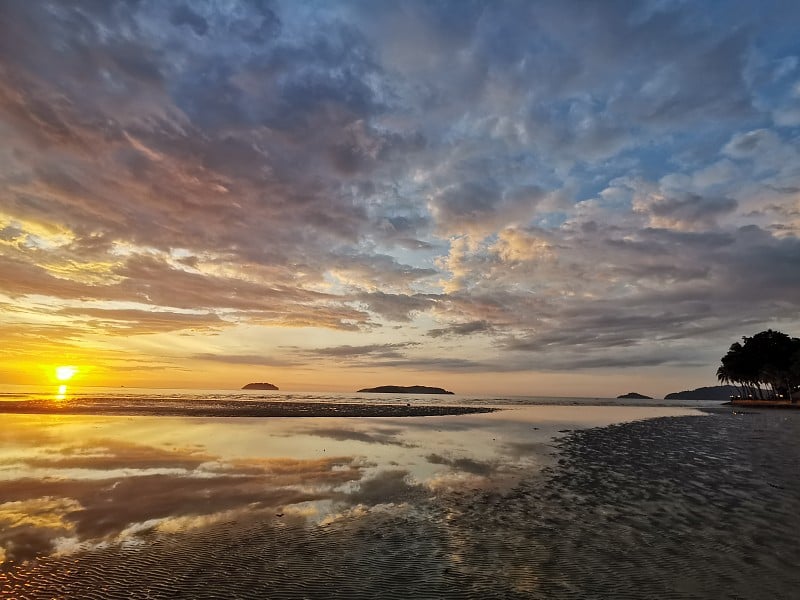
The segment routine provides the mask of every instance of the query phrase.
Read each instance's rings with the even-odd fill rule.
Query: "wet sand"
[[[575,432],[559,442],[559,464],[544,471],[544,481],[523,481],[510,495],[487,495],[464,511],[465,524],[479,517],[473,506],[498,505],[506,517],[497,516],[486,526],[511,518],[520,544],[529,539],[536,548],[526,559],[526,585],[532,598],[795,598],[800,580],[800,558],[797,552],[797,533],[800,529],[800,414],[771,411],[749,412],[714,409],[708,418],[661,418]],[[504,544],[510,562],[515,561],[511,546]]]
[[[8,561],[0,575],[0,597],[35,598],[766,598],[795,598],[800,579],[796,536],[800,526],[800,413],[717,409],[704,416],[663,417],[575,431],[557,421],[561,437],[554,442],[542,442],[535,419],[518,421],[513,437],[499,438],[512,426],[503,422],[506,412],[408,422],[410,429],[397,433],[385,423],[369,431],[341,427],[324,435],[368,439],[375,448],[426,453],[431,449],[418,446],[443,437],[442,447],[460,447],[459,431],[479,445],[482,434],[504,448],[481,455],[438,452],[428,455],[427,468],[447,466],[432,477],[387,464],[380,470],[361,464],[358,476],[346,460],[323,474],[338,477],[332,511],[321,514],[291,495],[250,503],[245,511],[227,511],[189,527],[145,527],[122,543],[108,543],[25,561]],[[307,477],[275,488],[302,490]],[[88,519],[82,527],[103,527]]]
[[[17,401],[9,400],[0,402],[0,414],[45,414],[123,416],[163,416],[186,417],[233,417],[237,418],[258,417],[405,417],[457,415],[493,412],[495,408],[476,406],[460,406],[393,404],[331,403],[284,401],[228,401],[220,400],[191,402],[160,400],[137,400],[122,404],[118,398],[81,398],[62,403],[54,402],[50,399]]]

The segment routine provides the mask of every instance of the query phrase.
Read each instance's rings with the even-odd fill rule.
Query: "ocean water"
[[[215,409],[223,416],[235,415],[237,406],[243,411],[277,403],[326,404],[438,406],[494,407],[547,406],[633,406],[702,408],[722,405],[721,401],[667,400],[639,400],[580,397],[449,395],[441,394],[404,394],[317,392],[298,392],[243,390],[149,389],[128,388],[77,387],[65,386],[6,386],[0,389],[0,411],[14,412],[15,408],[11,406],[26,403],[48,409],[68,412],[72,409],[128,408],[142,414],[157,414],[167,406],[188,416],[201,411],[210,417]]]

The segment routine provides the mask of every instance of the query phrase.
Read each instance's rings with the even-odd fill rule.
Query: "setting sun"
[[[76,367],[72,366],[60,366],[56,368],[56,379],[60,381],[67,381],[71,379],[78,371]]]

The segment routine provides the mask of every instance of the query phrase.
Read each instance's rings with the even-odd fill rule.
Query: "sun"
[[[55,371],[56,379],[59,381],[68,381],[77,373],[78,369],[73,366],[58,366]]]

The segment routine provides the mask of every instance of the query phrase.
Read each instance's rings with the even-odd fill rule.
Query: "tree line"
[[[751,337],[742,337],[743,341],[732,344],[726,355],[722,357],[720,366],[717,371],[718,381],[739,387],[741,397],[750,397],[756,399],[774,399],[789,398],[794,404],[800,394],[800,339],[791,337],[781,332],[769,329],[756,334]]]

